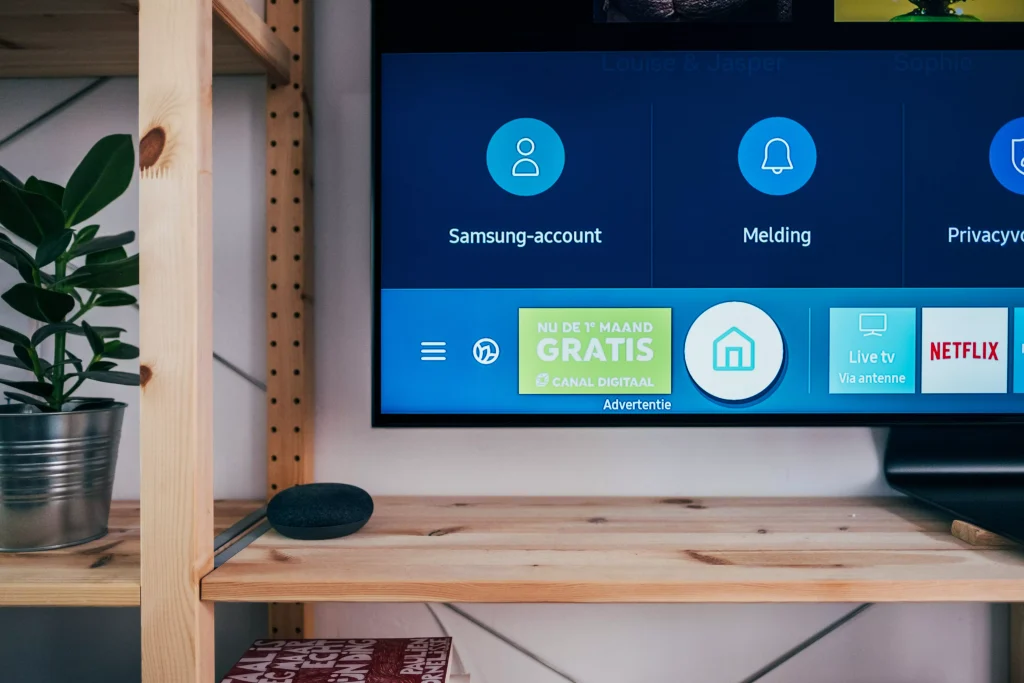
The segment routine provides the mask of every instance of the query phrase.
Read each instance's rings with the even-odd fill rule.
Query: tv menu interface
[[[377,226],[379,410],[384,415],[520,415],[907,414],[1010,414],[1024,412],[1024,52],[850,52],[793,52],[384,54],[380,66]]]

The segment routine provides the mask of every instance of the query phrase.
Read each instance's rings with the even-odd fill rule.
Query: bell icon
[[[760,169],[770,171],[774,174],[779,175],[784,171],[794,169],[791,157],[791,150],[789,144],[785,139],[776,137],[771,139],[766,143],[764,151],[764,160]]]

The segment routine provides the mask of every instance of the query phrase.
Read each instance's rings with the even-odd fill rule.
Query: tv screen
[[[833,40],[798,25],[800,3],[793,3],[793,25],[697,34],[693,25],[599,24],[500,32],[466,39],[409,19],[392,33],[377,17],[375,65],[375,423],[383,425],[521,424],[865,424],[962,420],[977,422],[1016,420],[1024,410],[1024,51],[986,48],[985,35],[927,34],[878,40],[880,27],[835,24]],[[788,30],[774,50],[766,30]],[[920,30],[910,23],[881,29]],[[658,49],[636,49],[645,39]]]

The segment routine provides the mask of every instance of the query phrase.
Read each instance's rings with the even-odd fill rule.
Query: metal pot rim
[[[4,409],[10,408],[26,406],[29,404],[16,404],[0,405],[0,419],[43,417],[50,417],[60,415],[81,415],[95,413],[107,412],[125,409],[129,405],[123,402],[116,401],[111,404],[101,408],[94,408],[85,410],[73,411],[49,412],[38,411],[34,412],[30,411],[9,411]]]

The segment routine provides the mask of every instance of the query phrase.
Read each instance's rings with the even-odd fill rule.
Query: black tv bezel
[[[508,413],[466,414],[384,413],[381,409],[381,194],[380,66],[383,54],[411,53],[609,51],[647,53],[665,51],[795,51],[878,50],[916,52],[1024,50],[1024,23],[930,24],[834,23],[832,0],[793,0],[793,22],[776,24],[595,24],[593,0],[516,0],[514,7],[474,0],[448,0],[444,3],[429,3],[429,10],[411,8],[407,0],[373,0],[371,24],[372,62],[372,276],[373,298],[372,380],[372,427],[738,427],[823,427],[877,427],[938,424],[987,425],[1024,423],[1024,413],[748,413],[738,409],[736,413],[622,414],[566,414]]]

